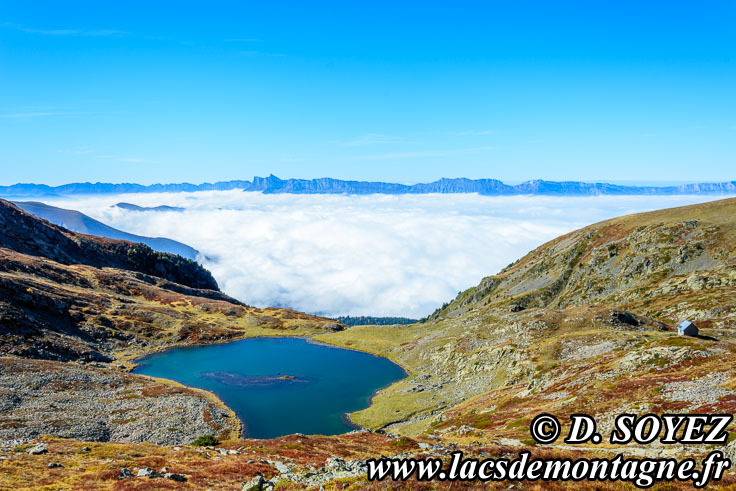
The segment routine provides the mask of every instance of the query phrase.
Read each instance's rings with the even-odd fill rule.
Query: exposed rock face
[[[528,422],[539,412],[551,412],[564,419],[578,411],[599,416],[606,431],[618,412],[736,412],[736,358],[736,202],[736,198],[709,203],[618,218],[592,225],[545,244],[496,275],[487,277],[421,323],[404,326],[359,326],[346,331],[318,336],[318,340],[386,356],[405,367],[411,376],[376,394],[371,407],[351,415],[351,420],[367,428],[388,430],[411,436],[487,439],[505,437],[520,441],[529,439]],[[685,318],[697,321],[702,337],[679,339],[675,327]]]
[[[245,306],[218,292],[207,290],[195,290],[157,278],[122,270],[102,269],[81,265],[67,266],[42,258],[16,253],[0,247],[0,354],[11,354],[27,358],[92,361],[109,361],[121,352],[144,354],[151,349],[180,344],[223,341],[243,337],[248,326],[287,329],[293,325],[318,326],[335,322],[286,310],[253,308]]]
[[[194,261],[172,254],[157,252],[143,244],[86,235],[75,233],[29,214],[7,201],[0,199],[0,247],[24,254],[43,257],[62,264],[82,264],[100,268],[107,267],[123,269],[163,278],[175,283],[197,289],[219,290],[216,282],[209,272]]]
[[[123,353],[142,355],[155,349],[179,344],[217,342],[244,337],[246,327],[286,329],[299,325],[335,330],[336,322],[282,309],[254,309],[219,292],[209,272],[197,264],[177,256],[154,252],[143,245],[76,234],[25,213],[10,203],[0,200],[0,351],[0,355],[7,354],[28,358],[109,362]]]
[[[301,335],[334,330],[335,321],[283,309],[255,309],[220,293],[210,273],[197,264],[177,256],[152,251],[148,246],[72,233],[28,214],[0,199],[0,402],[1,412],[0,438],[33,438],[46,434],[96,441],[153,442],[161,444],[186,443],[203,434],[216,434],[228,438],[240,425],[232,413],[201,392],[152,381],[148,378],[124,373],[136,358],[164,348],[193,344],[222,342],[270,332],[293,332]]]
[[[365,461],[360,459],[352,460],[348,460],[338,457],[331,457],[326,459],[324,467],[318,469],[314,468],[300,473],[289,473],[274,480],[276,484],[283,484],[298,483],[309,488],[320,486],[336,480],[355,480],[353,479],[367,480],[368,467]]]
[[[238,422],[228,410],[194,390],[175,385],[153,382],[148,378],[119,373],[109,369],[83,367],[70,363],[0,358],[0,440],[26,440],[49,434],[86,441],[150,442],[163,445],[188,444],[197,436],[211,434],[227,437],[238,428]],[[46,447],[35,446],[28,453],[42,453]]]
[[[553,241],[462,295],[426,323],[390,326],[362,326],[318,336],[318,340],[386,356],[406,367],[409,377],[377,393],[370,408],[351,415],[354,422],[382,432],[358,432],[333,437],[294,435],[271,440],[242,440],[211,448],[84,444],[73,440],[48,440],[47,454],[12,453],[19,441],[0,446],[0,460],[17,459],[0,477],[0,488],[8,478],[15,487],[33,487],[39,468],[46,475],[50,461],[65,465],[52,473],[102,488],[114,486],[120,478],[135,479],[124,486],[169,486],[163,469],[154,477],[131,477],[143,469],[165,465],[186,478],[191,486],[216,489],[269,489],[273,487],[376,487],[365,481],[365,459],[379,456],[447,458],[454,450],[478,458],[515,458],[522,450],[542,458],[598,458],[616,455],[702,459],[714,447],[702,445],[599,446],[535,445],[530,441],[529,422],[541,412],[555,414],[566,428],[569,415],[583,412],[596,418],[600,435],[609,435],[616,416],[625,413],[736,413],[735,249],[736,200],[726,201],[624,218],[598,224]],[[142,350],[172,342],[167,336],[218,335],[240,329],[287,329],[291,322],[310,322],[294,312],[254,311],[211,300],[161,291],[151,284],[139,294],[110,294],[105,297],[121,314],[147,323],[150,332],[121,329]],[[673,326],[683,317],[698,321],[704,335],[699,338],[678,337]],[[145,286],[143,282],[110,280],[106,285],[125,291]],[[121,326],[119,317],[108,310],[95,326]],[[598,292],[597,275],[617,279]],[[721,485],[736,486],[736,475],[727,472]],[[201,328],[180,325],[191,313]],[[718,447],[733,458],[734,444]],[[409,488],[444,484],[408,482]],[[702,250],[692,243],[699,233],[703,240]],[[157,298],[154,309],[140,299]],[[72,272],[62,268],[55,272],[60,278]],[[39,410],[48,409],[56,401],[47,400]],[[20,272],[10,277],[20,282]]]
[[[736,251],[733,246],[736,241],[736,198],[702,204],[617,218],[583,228],[544,244],[498,274],[484,279],[478,286],[461,293],[453,302],[433,314],[429,319],[441,319],[483,306],[506,305],[513,313],[525,308],[564,308],[583,305],[627,306],[628,312],[614,312],[615,320],[623,324],[637,325],[638,321],[630,306],[637,306],[638,313],[669,321],[678,321],[674,311],[645,307],[666,301],[677,304],[686,301],[701,313],[703,305],[722,309],[715,315],[706,315],[714,324],[727,317],[733,310],[727,296],[736,286]],[[681,304],[677,311],[685,311]]]
[[[77,211],[54,207],[40,202],[17,202],[13,203],[25,211],[50,222],[75,232],[88,235],[93,235],[115,239],[119,239],[137,243],[144,243],[156,251],[169,253],[195,260],[200,252],[187,245],[167,238],[139,236],[122,231],[109,226]]]

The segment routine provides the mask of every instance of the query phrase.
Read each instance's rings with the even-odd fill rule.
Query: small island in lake
[[[248,376],[226,371],[212,371],[198,374],[202,377],[213,380],[228,386],[263,386],[286,382],[293,383],[307,382],[307,378],[300,378],[290,375],[264,375]]]

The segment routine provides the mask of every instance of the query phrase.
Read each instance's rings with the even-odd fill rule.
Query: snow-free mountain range
[[[715,450],[736,459],[736,439],[724,445],[653,444],[539,445],[530,437],[529,426],[536,414],[552,413],[566,425],[572,414],[591,414],[603,435],[610,434],[617,414],[735,414],[736,406],[736,199],[730,199],[620,217],[593,224],[549,241],[445,304],[423,321],[411,324],[346,326],[329,319],[281,308],[254,308],[221,292],[212,275],[196,262],[131,242],[80,234],[31,215],[8,201],[0,202],[0,488],[127,489],[311,489],[378,488],[366,479],[366,459],[380,455],[440,459],[446,464],[455,450],[473,458],[513,459],[528,451],[532,458],[608,458],[619,453],[627,457],[698,459]],[[367,430],[332,436],[295,434],[273,439],[247,439],[241,431],[253,422],[240,420],[214,394],[130,372],[142,356],[170,348],[220,343],[259,336],[308,336],[319,342],[383,356],[404,367],[407,377],[376,393],[367,408],[350,414],[351,421]],[[678,336],[677,325],[687,318],[700,329],[698,336]],[[406,489],[439,489],[447,483],[411,481]],[[220,439],[216,449],[189,445],[208,435]],[[736,475],[730,469],[719,484],[736,487]],[[688,483],[672,481],[666,489],[691,489]],[[539,483],[513,483],[517,489],[539,489]],[[580,482],[569,482],[554,489],[580,489]],[[726,430],[736,434],[733,421]]]
[[[271,175],[267,177],[254,177],[252,181],[236,180],[197,184],[184,183],[144,185],[132,183],[74,183],[57,186],[21,183],[8,186],[0,186],[0,196],[12,198],[22,196],[58,196],[79,194],[172,192],[185,192],[239,189],[245,191],[258,191],[270,194],[286,193],[291,194],[420,194],[439,193],[448,194],[477,193],[483,195],[560,195],[579,196],[602,195],[667,195],[690,194],[736,194],[736,181],[713,183],[698,183],[667,186],[640,186],[570,181],[563,182],[540,180],[530,180],[517,185],[508,185],[497,179],[444,178],[430,183],[406,184],[380,182],[352,181],[329,178],[309,179],[282,179]]]
[[[154,250],[179,255],[188,259],[196,260],[199,251],[183,243],[162,237],[149,237],[137,235],[122,231],[109,226],[75,210],[64,209],[33,201],[19,201],[14,204],[27,212],[73,231],[79,233],[146,244]],[[145,208],[125,203],[119,203],[115,206],[133,211],[158,210],[177,210],[172,207],[165,207]]]

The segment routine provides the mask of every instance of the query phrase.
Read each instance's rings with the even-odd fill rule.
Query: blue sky
[[[75,181],[198,182],[246,178],[273,173],[282,177],[324,177],[414,182],[446,177],[491,177],[513,182],[529,179],[633,181],[721,181],[736,178],[736,2],[534,2],[521,0],[500,2],[82,2],[0,1],[0,183],[33,182],[56,184]]]

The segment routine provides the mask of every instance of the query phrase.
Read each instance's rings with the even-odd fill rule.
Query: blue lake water
[[[140,361],[136,373],[171,379],[186,385],[212,391],[236,413],[244,424],[246,436],[257,438],[269,438],[295,433],[332,435],[346,432],[352,429],[344,419],[344,414],[365,408],[369,405],[369,398],[375,391],[405,377],[403,369],[389,360],[360,352],[312,343],[300,338],[252,338],[226,344],[181,348],[153,355]]]

